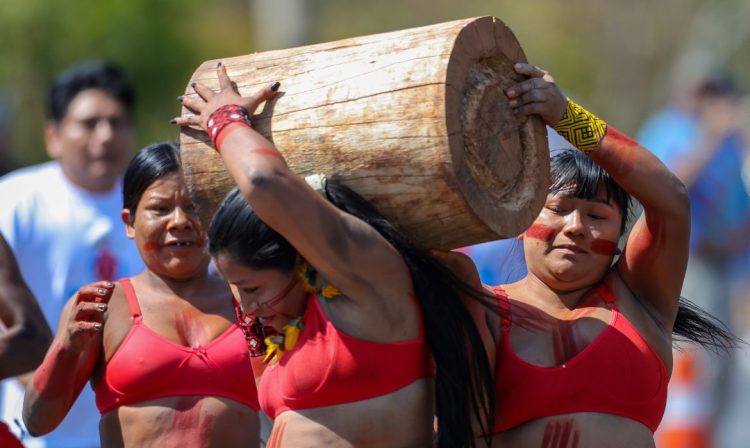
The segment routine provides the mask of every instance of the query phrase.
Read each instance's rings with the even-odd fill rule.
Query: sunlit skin
[[[66,177],[80,187],[93,192],[105,192],[111,190],[127,164],[132,146],[132,121],[123,104],[109,93],[99,89],[90,89],[79,92],[70,103],[63,119],[59,123],[47,122],[45,129],[45,139],[49,156],[59,161]]]
[[[181,173],[171,173],[157,180],[144,191],[135,213],[127,209],[123,210],[122,217],[126,225],[126,233],[129,238],[134,239],[144,262],[152,273],[168,275],[172,278],[192,278],[195,274],[206,271],[210,258],[204,254],[205,237],[189,193]]]
[[[651,347],[667,370],[671,370],[671,335],[687,260],[689,236],[689,201],[685,187],[652,153],[609,125],[607,131],[590,157],[643,206],[644,213],[636,222],[627,239],[623,253],[613,265],[621,235],[621,210],[612,202],[607,201],[603,189],[591,199],[570,197],[574,184],[547,196],[543,209],[530,228],[521,235],[529,276],[513,284],[502,285],[503,294],[509,298],[512,326],[504,334],[500,317],[487,312],[477,321],[486,323],[495,343],[488,351],[493,360],[506,333],[513,353],[527,363],[544,369],[563,365],[589,348],[607,327],[613,316],[612,309],[594,286],[602,283],[610,290],[619,310]],[[576,412],[563,415],[539,417],[493,436],[493,447],[548,448],[586,446],[621,448],[655,446],[651,429],[636,420],[614,414],[594,412]],[[566,99],[549,74],[529,64],[519,63],[513,68],[526,78],[506,91],[509,104],[519,116],[538,115],[550,126],[554,126],[565,111]]]
[[[393,343],[413,340],[419,336],[420,314],[418,304],[409,298],[414,288],[406,265],[400,253],[370,225],[338,209],[323,198],[290,170],[271,142],[251,128],[237,127],[221,137],[220,154],[228,172],[236,182],[244,197],[263,221],[281,235],[322,275],[341,291],[342,295],[332,300],[309,299],[300,284],[293,286],[286,297],[268,309],[265,304],[274,300],[286,288],[297,271],[287,272],[268,270],[233,271],[230,266],[234,260],[222,259],[221,253],[216,261],[220,272],[238,294],[246,311],[256,310],[268,325],[280,329],[293,317],[302,316],[310,300],[318,300],[321,310],[336,329],[354,338],[370,342]],[[433,384],[430,378],[421,378],[399,390],[369,399],[316,408],[285,410],[274,419],[274,434],[268,445],[292,447],[317,447],[386,446],[395,448],[430,445],[433,437]],[[192,85],[198,95],[183,98],[183,105],[195,114],[174,119],[176,125],[197,125],[206,131],[209,114],[224,105],[237,104],[247,108],[252,115],[263,101],[271,100],[280,85],[271,83],[251,97],[242,97],[233,88],[225,67],[220,64],[217,68],[220,91],[216,92],[198,82]]]
[[[205,235],[194,213],[183,178],[177,172],[160,178],[146,189],[135,210],[124,210],[122,215],[128,236],[135,240],[148,269],[131,279],[143,315],[143,325],[168,341],[186,347],[207,346],[228,330],[236,319],[230,289],[221,279],[208,275],[207,267],[210,259],[204,248]],[[74,298],[67,304],[60,322],[60,328],[88,325],[85,337],[75,332],[59,332],[53,347],[36,375],[25,405],[25,417],[30,430],[39,433],[45,432],[67,413],[73,401],[88,380],[95,384],[101,379],[107,362],[113,357],[131,329],[131,315],[122,288],[117,284],[84,291],[83,299]],[[257,445],[259,426],[257,413],[246,405],[228,398],[207,396],[178,396],[153,399],[113,409],[102,416],[100,423],[100,436],[103,447],[176,446],[195,446],[216,447]],[[104,293],[100,301],[97,295],[100,288]],[[100,322],[100,328],[89,327]]]
[[[244,312],[250,313],[256,316],[263,325],[270,326],[279,331],[293,318],[301,316],[304,312],[308,296],[300,282],[293,283],[299,277],[295,269],[289,272],[271,269],[256,270],[245,266],[220,253],[215,262],[217,269],[238,295]],[[293,288],[284,293],[291,283]]]
[[[572,419],[562,419],[550,422],[546,425],[541,448],[578,448],[580,435],[577,423]]]
[[[594,200],[573,197],[566,191],[573,191],[574,186],[570,186],[568,190],[548,195],[541,212],[530,228],[521,237],[524,243],[524,252],[531,279],[542,282],[554,289],[562,291],[576,290],[604,276],[614,254],[612,249],[602,255],[601,247],[604,241],[615,247],[620,235],[621,213],[618,206],[611,201],[607,201],[603,193]]]

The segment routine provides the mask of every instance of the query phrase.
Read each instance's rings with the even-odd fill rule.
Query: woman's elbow
[[[44,436],[54,430],[57,425],[51,422],[46,422],[33,410],[37,406],[35,393],[27,390],[24,401],[22,417],[26,430],[31,436],[36,437]]]

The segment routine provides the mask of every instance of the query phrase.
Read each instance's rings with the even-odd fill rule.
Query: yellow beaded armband
[[[566,109],[561,119],[554,127],[555,131],[577,148],[587,154],[597,149],[600,141],[604,137],[607,127],[607,123],[603,120],[591,113],[567,97],[567,104]]]

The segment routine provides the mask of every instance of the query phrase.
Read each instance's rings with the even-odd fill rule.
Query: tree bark
[[[541,120],[515,117],[502,91],[523,78],[513,72],[512,63],[527,60],[513,33],[499,20],[489,16],[309,46],[207,61],[198,68],[191,79],[217,89],[216,64],[221,60],[241,93],[246,96],[275,81],[281,81],[280,93],[253,118],[253,125],[282,152],[291,168],[301,176],[320,173],[343,182],[374,204],[389,219],[395,222],[416,242],[428,247],[453,248],[516,235],[529,226],[541,208],[547,193],[549,160],[545,128]],[[187,180],[200,211],[203,223],[207,225],[216,206],[233,184],[204,132],[186,127],[181,134],[182,159]],[[195,94],[187,84],[186,95]]]

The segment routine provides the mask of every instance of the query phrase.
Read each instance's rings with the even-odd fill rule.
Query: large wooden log
[[[253,119],[253,126],[273,141],[294,171],[304,176],[317,173],[342,181],[371,201],[388,218],[398,223],[414,240],[428,247],[453,248],[516,235],[528,226],[541,209],[548,186],[548,154],[545,128],[541,120],[517,118],[510,110],[503,90],[523,79],[512,70],[512,63],[527,60],[511,29],[495,18],[483,17],[309,46],[207,61],[197,69],[191,79],[217,89],[216,64],[221,60],[243,96],[275,81],[281,81],[280,93]],[[225,193],[234,185],[203,131],[187,128],[181,134],[182,159],[187,178],[205,225]],[[194,94],[188,83],[186,95]]]

